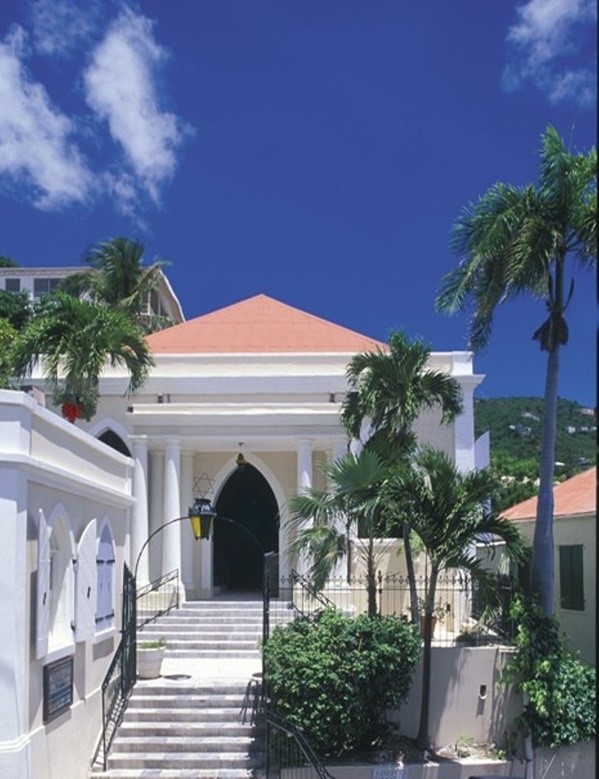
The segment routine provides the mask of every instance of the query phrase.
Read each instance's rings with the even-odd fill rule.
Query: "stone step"
[[[143,723],[147,722],[153,724],[173,722],[180,723],[188,722],[197,723],[218,723],[222,725],[239,722],[241,709],[236,707],[224,708],[187,708],[183,707],[169,708],[162,706],[156,707],[142,707],[128,708],[125,717],[124,723]]]
[[[254,675],[254,660],[259,659],[263,612],[261,601],[219,601],[191,602],[145,626],[138,634],[139,641],[164,637],[167,642],[166,659],[179,659],[178,665],[185,668],[187,661],[208,660],[204,673],[218,660],[214,669],[224,667],[234,671],[235,659],[241,660],[240,675],[233,674],[231,679],[216,676],[192,683],[184,674],[152,680],[139,680],[136,684],[109,754],[107,772],[92,775],[109,779],[136,777],[215,779],[247,779],[263,776],[265,726],[256,711],[261,689],[259,675]],[[285,608],[270,615],[274,623],[288,622],[293,612]],[[251,671],[245,676],[246,660],[250,661]],[[197,662],[190,664],[190,669],[198,668]],[[194,679],[198,672],[190,671]]]
[[[165,722],[163,718],[157,721],[149,721],[145,722],[133,721],[128,719],[121,724],[119,734],[126,738],[151,737],[169,737],[174,736],[192,739],[207,739],[223,737],[245,738],[254,736],[259,732],[261,736],[265,727],[255,727],[248,723],[244,724],[240,722],[238,717],[236,721],[212,721],[200,722],[189,720],[180,721],[178,720]]]
[[[140,736],[131,736],[119,733],[119,737],[113,744],[113,754],[122,753],[143,753],[147,754],[164,753],[207,754],[232,754],[240,753],[247,754],[255,743],[255,739],[250,736],[192,737],[171,735],[156,739],[152,735]]]
[[[138,640],[149,634],[156,635],[173,633],[190,634],[203,633],[209,634],[216,633],[228,633],[237,635],[245,633],[262,635],[262,622],[248,623],[241,623],[238,621],[231,621],[231,623],[211,621],[209,622],[203,621],[201,622],[188,622],[180,624],[171,622],[158,625],[148,625],[138,633]]]
[[[210,697],[198,695],[178,695],[175,693],[167,695],[157,695],[131,698],[129,705],[133,708],[205,708],[214,709],[231,708],[240,710],[244,704],[244,700],[242,696],[236,695],[217,695]]]
[[[170,650],[166,649],[165,658],[188,658],[221,659],[225,658],[250,659],[256,659],[260,657],[260,651],[257,649],[253,651],[246,649],[233,650],[231,649],[182,649]]]
[[[110,770],[122,768],[135,769],[168,769],[172,770],[207,769],[218,771],[225,769],[243,769],[247,770],[264,765],[265,757],[263,751],[250,755],[242,753],[217,753],[197,754],[172,752],[160,754],[149,754],[145,752],[133,753],[118,753],[112,752],[108,759],[108,766]],[[211,776],[217,776],[214,772]]]
[[[134,700],[139,696],[150,696],[160,694],[178,694],[207,697],[211,699],[216,695],[237,696],[241,699],[247,694],[259,692],[261,688],[260,682],[253,680],[249,682],[232,680],[216,681],[194,685],[187,680],[183,681],[166,682],[159,680],[147,680],[136,685],[130,700]]]
[[[262,634],[261,630],[248,631],[227,631],[222,629],[219,631],[188,630],[182,631],[165,629],[163,626],[163,629],[152,632],[139,633],[138,641],[144,641],[155,640],[161,636],[166,640],[167,644],[173,642],[212,642],[235,641],[250,642],[254,643],[262,638]]]
[[[139,769],[115,769],[99,773],[94,772],[90,775],[98,779],[140,779],[141,776],[145,779],[257,779],[261,777],[267,778],[265,772],[259,769],[234,769],[230,768],[210,769],[175,769],[171,770],[162,768],[156,769],[144,768],[142,774]]]

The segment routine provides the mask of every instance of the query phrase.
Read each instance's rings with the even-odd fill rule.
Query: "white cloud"
[[[53,105],[45,88],[30,77],[23,64],[26,40],[24,31],[19,27],[14,27],[4,41],[0,41],[0,170],[6,182],[21,195],[26,192],[36,207],[46,210],[57,209],[69,204],[86,202],[93,190],[93,178],[73,138],[76,125]]]
[[[90,41],[93,36],[102,15],[102,8],[98,0],[86,0],[82,3],[71,0],[34,0],[30,4],[30,14],[32,25],[33,42],[37,52],[45,55],[61,57],[66,56]]]
[[[150,20],[126,8],[111,25],[105,37],[93,52],[90,65],[84,74],[85,97],[89,105],[98,116],[107,122],[111,136],[122,147],[126,159],[136,177],[136,185],[155,202],[159,202],[159,186],[171,178],[177,166],[177,151],[190,129],[180,118],[160,108],[155,81],[157,68],[166,60],[166,52],[155,40]],[[125,193],[124,202],[131,202],[132,180],[121,173],[113,181],[112,186]]]
[[[518,21],[508,31],[509,61],[503,75],[504,86],[509,90],[516,89],[529,80],[549,96],[550,101],[557,102],[568,100],[584,105],[592,105],[595,98],[595,63],[588,63],[588,67],[573,67],[573,58],[579,56],[579,36],[585,25],[595,25],[596,11],[594,0],[530,0],[517,9]]]

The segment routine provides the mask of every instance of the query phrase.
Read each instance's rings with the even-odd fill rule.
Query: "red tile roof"
[[[561,483],[554,487],[554,517],[561,517],[591,513],[596,513],[596,492],[597,488],[596,475],[596,466]],[[503,513],[504,518],[514,520],[536,519],[537,496],[515,505]]]
[[[294,353],[354,353],[372,350],[385,344],[295,308],[262,294],[248,299],[152,334],[146,339],[154,354]]]

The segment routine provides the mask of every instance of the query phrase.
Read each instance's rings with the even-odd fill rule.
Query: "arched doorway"
[[[277,502],[268,482],[255,466],[247,464],[233,472],[225,484],[216,502],[216,509],[219,516],[231,519],[248,529],[257,539],[265,552],[278,550],[279,527]],[[230,591],[259,591],[262,585],[262,552],[245,531],[229,523],[216,519],[214,527],[214,585]]]

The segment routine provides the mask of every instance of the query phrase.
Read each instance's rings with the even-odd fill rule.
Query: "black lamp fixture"
[[[218,514],[208,498],[195,498],[193,506],[188,509],[188,517],[190,521],[195,540],[205,539],[209,540],[214,520]]]
[[[247,463],[244,456],[242,451],[243,443],[244,442],[239,442],[240,451],[239,452],[236,459],[236,464],[238,469],[243,469]]]

